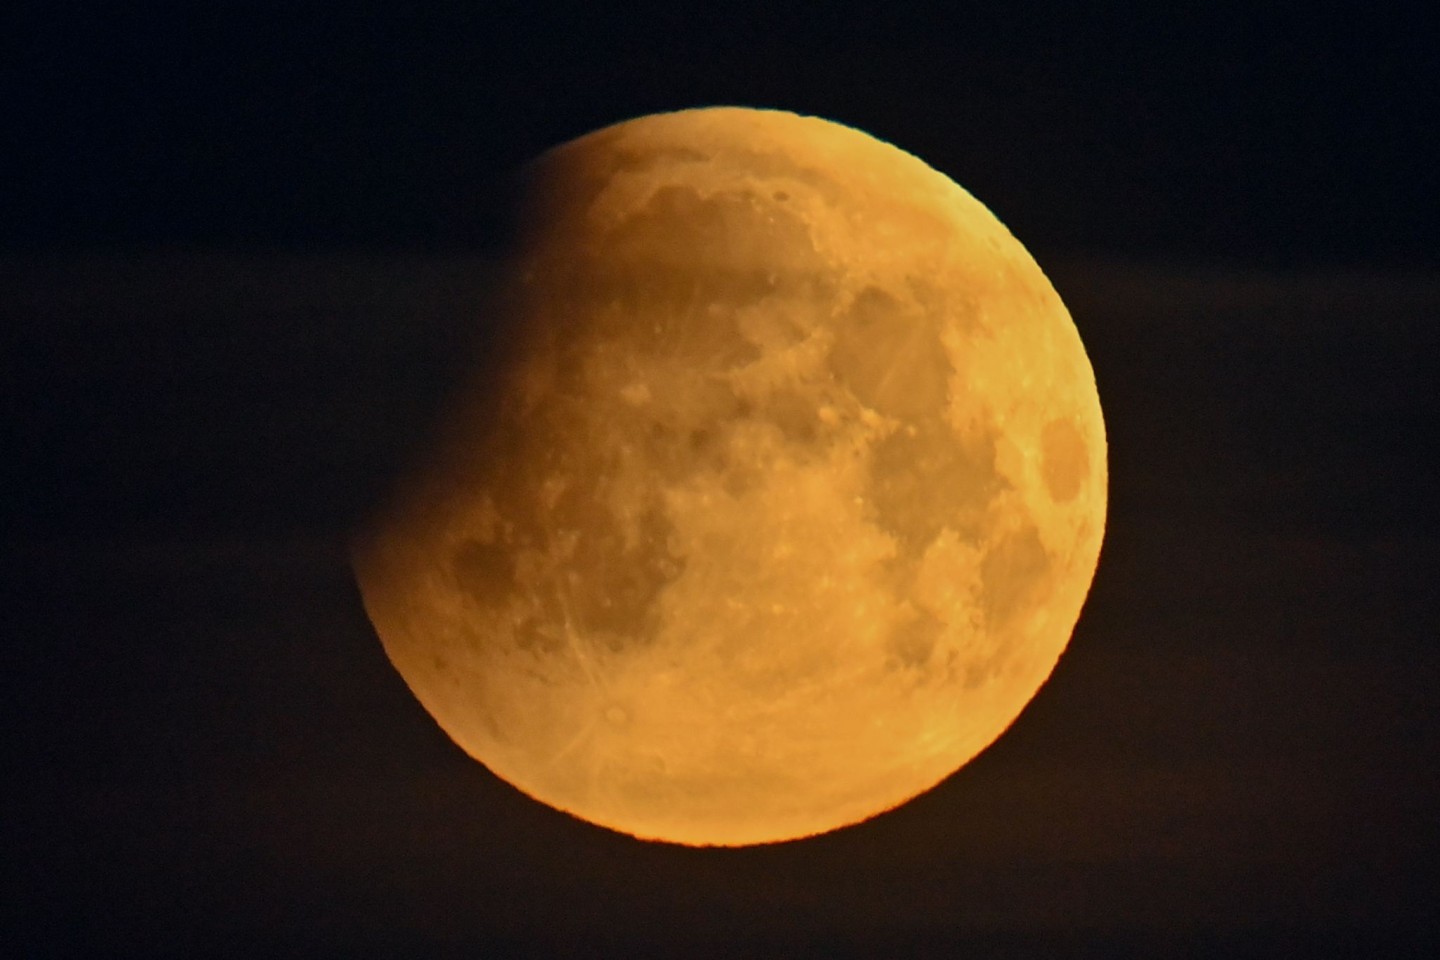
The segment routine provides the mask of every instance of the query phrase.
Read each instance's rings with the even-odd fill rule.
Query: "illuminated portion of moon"
[[[999,737],[1050,674],[1071,635],[1097,564],[1106,507],[1106,447],[1094,377],[1073,321],[1033,259],[990,212],[956,184],[906,153],[846,126],[780,112],[719,108],[650,116],[605,129],[555,149],[537,161],[509,296],[513,355],[499,381],[480,384],[449,422],[446,442],[355,549],[363,601],[394,665],[439,724],[466,751],[523,792],[583,819],[641,837],[690,844],[746,845],[808,836],[872,817],[934,786]]]

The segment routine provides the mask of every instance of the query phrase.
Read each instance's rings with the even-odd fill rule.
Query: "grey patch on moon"
[[[817,396],[813,390],[808,394],[796,389],[777,390],[765,403],[763,411],[766,420],[777,427],[787,442],[789,452],[800,453],[807,448],[812,448],[817,456],[822,452],[819,443],[822,425],[818,412]]]
[[[542,661],[546,661],[565,650],[566,638],[551,625],[554,605],[552,597],[537,597],[535,602],[536,610],[515,623],[512,636],[516,648]],[[535,677],[545,679],[544,674],[536,673]]]
[[[550,497],[499,498],[501,510],[512,522],[512,534],[493,544],[474,539],[463,542],[450,556],[450,572],[460,590],[480,607],[496,612],[510,609],[514,646],[537,656],[555,655],[571,643],[564,630],[574,631],[588,643],[616,650],[653,639],[658,627],[657,596],[684,572],[684,561],[668,550],[674,530],[655,499],[640,508],[628,530],[602,500],[603,464],[572,464]]]
[[[1024,527],[1003,537],[987,551],[981,563],[981,604],[987,626],[992,632],[1004,630],[1023,610],[1039,608],[1036,595],[1048,581],[1053,564],[1033,524],[1027,523]]]
[[[1002,653],[997,651],[987,656],[974,657],[966,662],[959,684],[965,689],[975,689],[983,686],[989,681],[999,676],[1004,658]]]
[[[684,573],[685,560],[671,554],[668,547],[673,528],[658,510],[650,510],[641,517],[639,542],[627,550],[618,524],[604,512],[580,534],[575,554],[567,563],[565,570],[571,612],[577,627],[614,651],[655,636],[659,614],[656,601],[662,591]]]
[[[745,145],[731,142],[722,153],[700,154],[688,150],[698,162],[724,162],[733,168],[744,170],[749,180],[759,188],[768,182],[791,181],[806,187],[833,209],[843,209],[854,200],[829,174],[808,164],[801,162],[783,152],[755,150]],[[673,148],[666,148],[660,153],[669,153]]]
[[[909,298],[922,313],[933,319],[937,326],[956,329],[964,333],[974,333],[984,326],[982,313],[976,304],[973,293],[963,290],[940,290],[929,276],[906,276],[905,284]]]
[[[872,449],[870,497],[879,526],[899,540],[906,556],[918,556],[947,526],[972,543],[982,541],[985,505],[1006,485],[995,466],[995,434],[992,430],[975,439],[963,442],[939,419],[928,419],[916,427],[903,428],[878,441]]]
[[[681,146],[635,151],[621,146],[628,137],[623,131],[605,130],[596,132],[585,138],[592,150],[604,150],[608,161],[602,166],[597,166],[587,157],[565,145],[544,155],[527,172],[530,177],[544,170],[543,185],[529,182],[527,194],[543,208],[547,197],[557,208],[580,208],[589,206],[617,174],[643,174],[658,168],[702,164],[714,159],[709,154]]]
[[[932,318],[918,309],[903,304],[887,292],[871,286],[861,292],[836,324],[836,335],[830,358],[831,368],[862,404],[879,413],[907,420],[931,416],[944,409],[952,369]]]
[[[1089,474],[1089,458],[1086,441],[1076,422],[1068,417],[1050,420],[1043,428],[1041,438],[1042,461],[1041,474],[1051,498],[1058,503],[1069,502],[1077,495]]]
[[[738,483],[751,465],[732,463],[725,441],[727,427],[746,415],[745,406],[725,384],[717,382],[700,382],[695,384],[685,398],[619,423],[641,460],[649,479],[671,485],[681,483],[701,473],[723,474]]]
[[[614,152],[611,173],[635,173],[648,171],[663,166],[703,163],[708,162],[712,159],[711,155],[694,149],[676,146],[650,150],[642,153],[620,149]]]
[[[914,616],[897,626],[887,640],[888,661],[894,669],[923,670],[929,663],[940,639],[946,629],[946,624],[927,610],[916,608]]]
[[[692,299],[700,305],[733,307],[756,303],[782,290],[788,284],[806,281],[824,268],[804,220],[787,210],[748,191],[730,190],[706,196],[689,187],[664,186],[604,236],[605,272],[609,278],[607,293],[632,294],[625,298],[644,315],[655,315],[656,309]],[[670,322],[672,335],[688,338],[705,333],[704,325],[678,323]]]

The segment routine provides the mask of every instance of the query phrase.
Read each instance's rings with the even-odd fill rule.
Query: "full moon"
[[[1034,260],[986,207],[919,159],[853,128],[769,109],[709,108],[641,117],[582,137],[544,154],[529,167],[516,247],[503,275],[503,356],[456,401],[426,457],[354,544],[354,564],[365,606],[389,657],[420,702],[462,749],[527,795],[587,821],[643,838],[693,845],[746,845],[802,838],[872,818],[937,785],[1003,734],[1050,674],[1071,636],[1097,565],[1106,512],[1106,443],[1094,376],[1072,318]]]

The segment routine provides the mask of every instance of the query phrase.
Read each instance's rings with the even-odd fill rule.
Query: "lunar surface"
[[[845,126],[781,112],[719,108],[650,116],[605,129],[549,151],[531,167],[522,242],[508,271],[506,361],[454,410],[432,456],[356,543],[354,561],[366,608],[393,663],[425,708],[465,751],[525,793],[585,820],[644,838],[698,845],[740,845],[796,839],[867,819],[932,787],[997,739],[1049,676],[1071,635],[1097,564],[1106,507],[1106,446],[1094,377],[1073,321],[1033,259],[990,212],[957,185],[905,152]]]

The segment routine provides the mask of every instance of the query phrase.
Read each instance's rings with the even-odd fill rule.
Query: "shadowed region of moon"
[[[999,737],[1046,679],[1069,639],[1097,562],[1106,505],[1105,439],[1092,373],[1072,320],[1034,261],[989,212],[954,183],[902,151],[841,125],[775,111],[717,108],[643,117],[582,138],[543,155],[530,170],[521,241],[506,272],[510,361],[455,408],[431,456],[355,543],[355,566],[367,609],[392,662],[434,718],[465,750],[522,791],[578,817],[637,836],[683,843],[739,845],[792,839],[859,822],[929,789]]]

